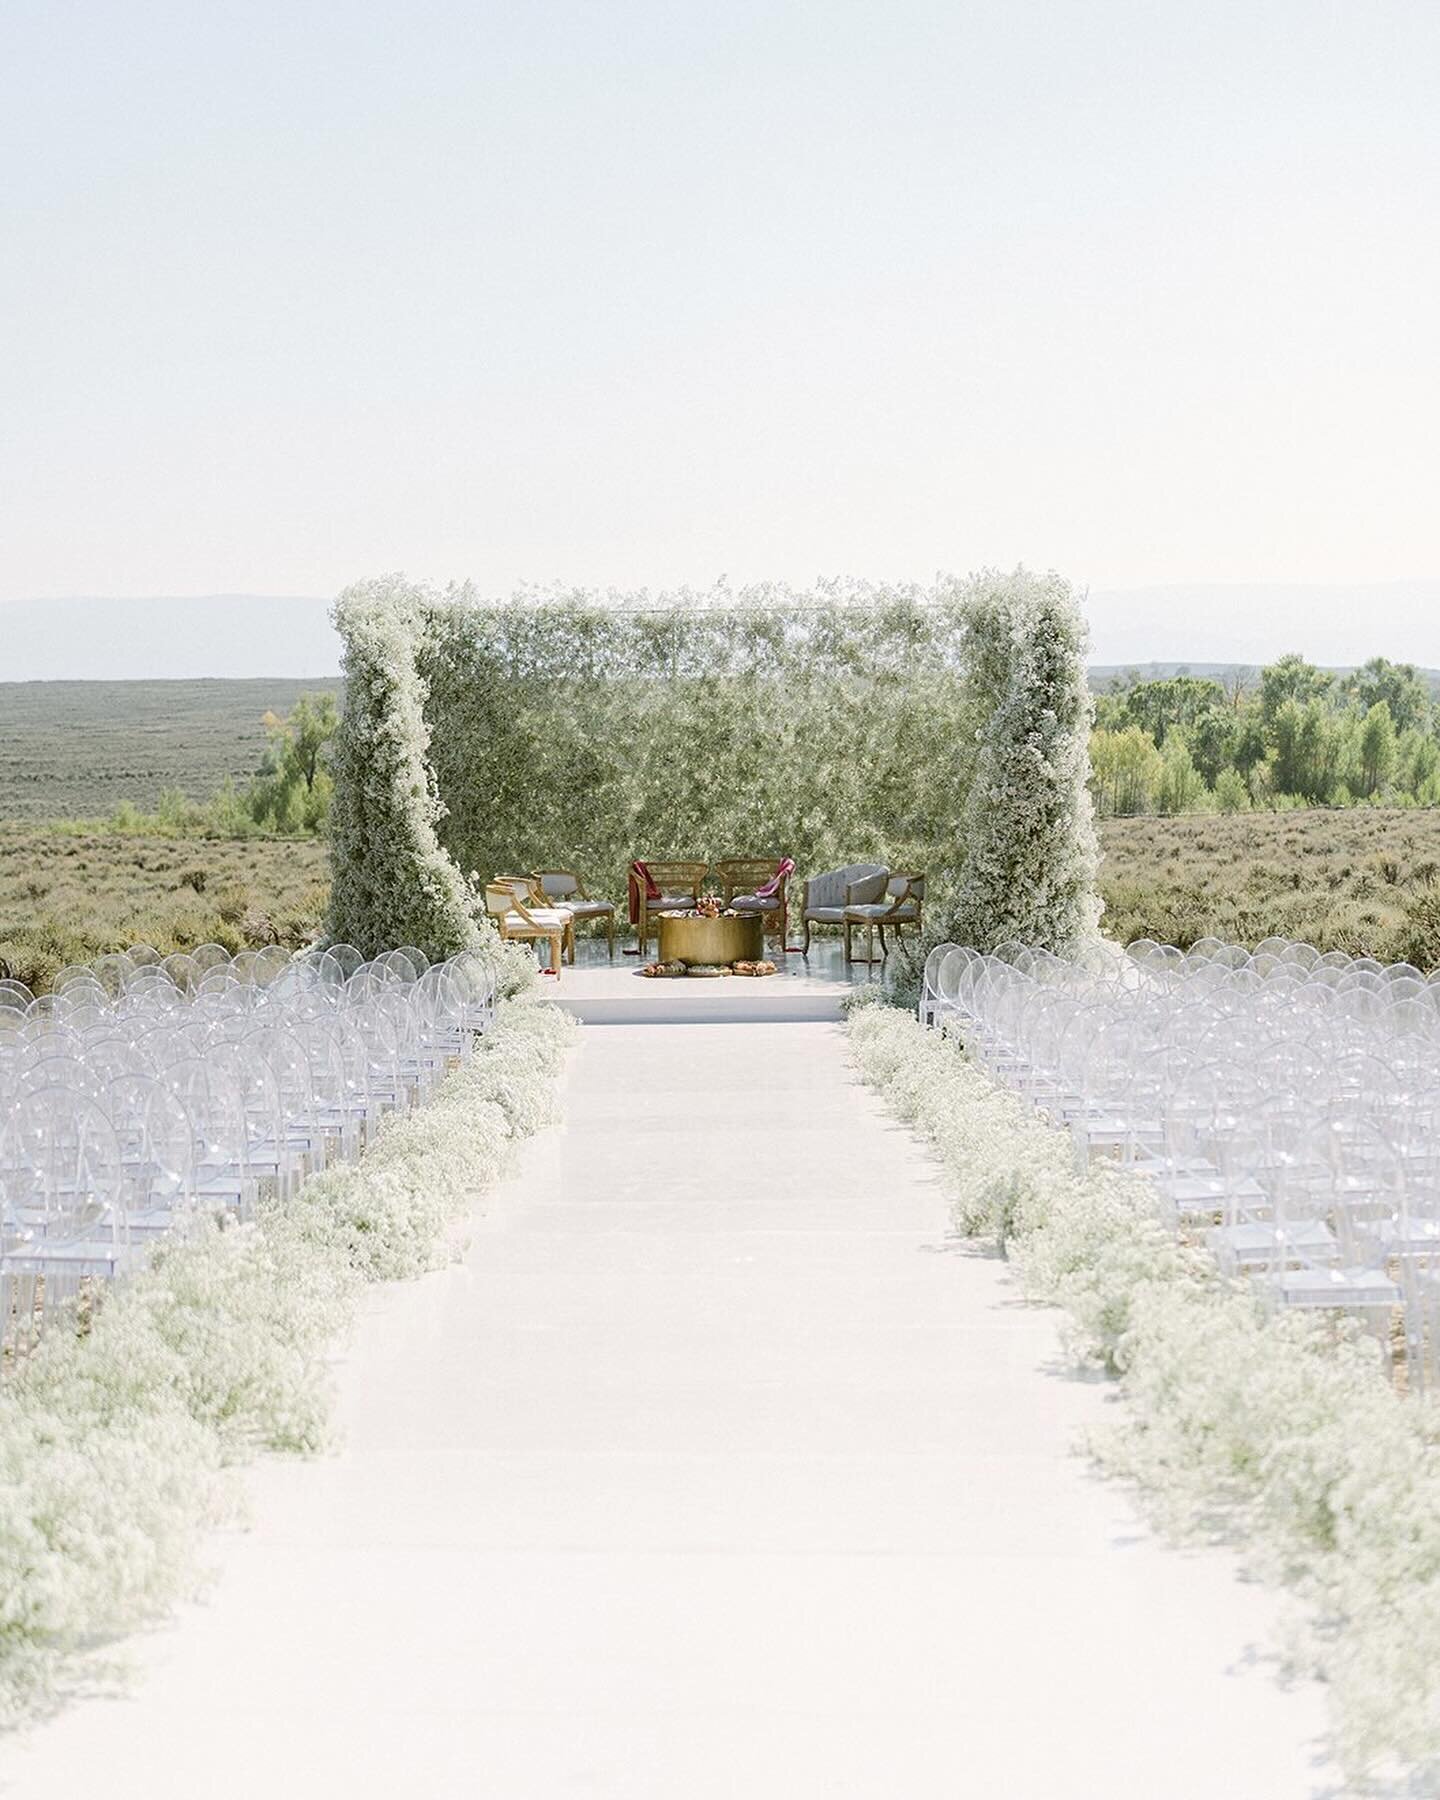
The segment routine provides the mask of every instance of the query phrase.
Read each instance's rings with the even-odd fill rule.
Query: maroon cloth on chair
[[[637,860],[632,863],[629,873],[627,886],[628,890],[629,922],[638,927],[640,912],[640,884],[644,884],[645,898],[652,901],[661,897],[662,890],[649,873],[647,865],[643,861]]]
[[[785,856],[781,861],[773,878],[763,886],[755,890],[755,897],[763,899],[774,898],[796,868],[795,860]]]

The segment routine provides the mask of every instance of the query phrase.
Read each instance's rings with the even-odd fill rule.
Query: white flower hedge
[[[968,789],[961,839],[963,859],[945,936],[986,951],[1013,939],[1064,955],[1095,936],[1102,908],[1094,888],[1100,857],[1088,784],[1092,707],[1086,676],[1087,634],[1079,611],[1066,585],[1052,578],[977,594],[970,609],[967,628],[968,659],[980,694],[977,756]]]
[[[1352,1774],[1401,1761],[1432,1782],[1440,1750],[1440,1422],[1433,1405],[1396,1395],[1373,1341],[1302,1314],[1267,1315],[1244,1287],[1225,1282],[1207,1253],[1175,1241],[1147,1181],[1114,1168],[1076,1172],[1069,1139],[974,1067],[950,1038],[893,1009],[873,1005],[851,1014],[851,1041],[859,1068],[899,1115],[931,1141],[943,1162],[959,1231],[1001,1244],[1032,1298],[1064,1307],[1074,1348],[1120,1377],[1126,1421],[1093,1446],[1108,1469],[1135,1480],[1169,1529],[1243,1542],[1262,1574],[1287,1586],[1300,1601],[1289,1647],[1296,1663],[1330,1684],[1337,1753]]]
[[[263,1450],[311,1452],[326,1443],[330,1401],[326,1356],[365,1282],[415,1276],[454,1255],[447,1229],[477,1193],[501,1175],[513,1145],[548,1121],[573,1024],[559,1009],[523,997],[502,1003],[497,1024],[421,1110],[389,1118],[359,1160],[309,1179],[289,1205],[267,1204],[254,1224],[209,1231],[157,1254],[151,1268],[109,1292],[83,1332],[52,1325],[38,1348],[0,1382],[0,1718],[14,1718],[56,1694],[95,1646],[163,1613],[196,1584],[196,1551],[204,1529],[234,1508],[230,1467]]]
[[[340,596],[334,616],[345,645],[346,703],[334,755],[332,934],[372,953],[408,941],[439,957],[479,941],[473,878],[546,866],[579,868],[596,890],[619,900],[631,858],[793,854],[803,875],[863,858],[928,873],[937,917],[957,883],[972,941],[985,948],[1016,932],[1061,949],[1093,918],[1094,845],[1085,793],[1090,718],[1079,613],[1065,583],[1020,572],[941,581],[929,589],[833,584],[805,593],[770,586],[654,597],[561,593],[483,604],[469,587],[438,593],[394,577],[363,583]]]

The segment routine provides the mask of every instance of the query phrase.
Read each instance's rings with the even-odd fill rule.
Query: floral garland
[[[951,1038],[892,1008],[871,1005],[851,1013],[851,1041],[858,1068],[898,1115],[931,1141],[943,1162],[958,1231],[998,1242],[1016,1266],[1029,1296],[1065,1308],[1072,1348],[1119,1376],[1127,1405],[1125,1422],[1092,1444],[1104,1467],[1133,1481],[1169,1530],[1241,1541],[1266,1577],[1286,1585],[1300,1602],[1288,1638],[1293,1662],[1329,1683],[1337,1753],[1352,1776],[1397,1760],[1427,1768],[1440,1756],[1440,1425],[1430,1404],[1396,1395],[1371,1340],[1298,1313],[1266,1314],[1244,1286],[1224,1281],[1207,1253],[1175,1240],[1148,1181],[1115,1168],[1076,1172],[1069,1140],[970,1063]]]
[[[453,1255],[447,1228],[503,1171],[514,1145],[550,1120],[573,1021],[553,1006],[522,998],[502,1002],[497,1023],[423,1109],[388,1118],[360,1159],[306,1181],[291,1205],[264,1204],[254,1224],[205,1231],[156,1255],[150,1267],[109,1294],[84,1333],[52,1327],[37,1349],[0,1383],[0,1718],[15,1719],[55,1695],[92,1646],[160,1615],[195,1587],[195,1555],[204,1528],[234,1511],[236,1495],[227,1469],[263,1450],[311,1453],[327,1442],[331,1395],[324,1357],[366,1282],[410,1277],[443,1265]]]

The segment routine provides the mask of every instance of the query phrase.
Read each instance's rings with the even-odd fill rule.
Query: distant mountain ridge
[[[1089,592],[1086,596],[1097,682],[1123,669],[1187,669],[1197,674],[1238,667],[1257,667],[1292,649],[1327,667],[1351,668],[1375,655],[1440,668],[1440,580],[1374,584],[1290,585],[1207,584]],[[223,594],[196,597],[23,599],[0,601],[0,682],[46,680],[314,679],[338,674],[341,646],[329,620],[329,598]],[[1177,643],[1188,654],[1173,657]]]
[[[1238,672],[1250,674],[1257,678],[1261,664],[1236,662],[1221,663],[1150,661],[1130,664],[1090,664],[1088,674],[1092,692],[1103,692],[1123,681],[1135,678],[1146,682],[1182,676],[1213,679],[1223,683]],[[1440,669],[1416,665],[1417,673],[1435,695],[1440,696]],[[1353,673],[1359,663],[1316,665],[1338,678]],[[1392,658],[1397,662],[1408,659]]]

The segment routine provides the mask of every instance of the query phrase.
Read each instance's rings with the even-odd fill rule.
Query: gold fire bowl
[[[739,915],[710,918],[665,913],[659,920],[659,957],[661,961],[679,960],[689,964],[723,965],[742,960],[759,960],[763,955],[763,919],[758,915]]]

